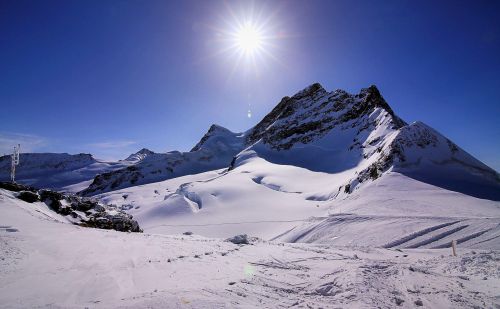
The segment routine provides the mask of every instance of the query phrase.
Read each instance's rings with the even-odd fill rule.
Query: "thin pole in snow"
[[[456,240],[452,240],[452,250],[453,256],[457,256],[456,249],[457,244]]]
[[[14,146],[14,148],[13,152],[11,156],[11,179],[12,183],[15,183],[15,178],[16,166],[19,165],[19,158],[20,148],[20,144],[16,145],[18,146]]]

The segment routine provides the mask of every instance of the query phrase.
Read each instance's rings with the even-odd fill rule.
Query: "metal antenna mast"
[[[20,146],[20,144],[19,143],[17,146],[14,146],[14,150],[12,154],[11,155],[11,180],[14,184],[15,182],[15,173],[16,165],[19,165]]]

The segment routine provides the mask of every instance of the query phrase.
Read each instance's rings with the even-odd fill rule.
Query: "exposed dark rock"
[[[39,190],[40,197],[42,201],[45,201],[46,199],[55,200],[62,200],[64,197],[65,196],[61,193],[55,191],[49,190],[45,190],[41,189],[43,190]]]
[[[292,97],[286,97],[250,131],[247,137],[247,146],[260,140],[277,150],[286,150],[299,143],[306,144],[321,138],[336,127],[344,128],[349,127],[353,128],[358,127],[358,134],[365,130],[378,126],[377,121],[366,117],[377,108],[381,108],[389,114],[393,128],[400,128],[407,124],[396,116],[375,86],[362,89],[358,95],[351,95],[344,91],[338,90],[328,94],[319,84],[313,84]],[[359,144],[351,146],[351,150],[355,147],[365,147]],[[374,144],[379,141],[374,140]]]
[[[234,244],[243,245],[253,244],[262,240],[256,237],[251,237],[245,234],[240,234],[242,235],[237,235],[229,238],[224,241],[230,242]],[[237,250],[239,249],[234,249]]]
[[[373,180],[377,179],[379,175],[377,169],[377,167],[372,165],[370,168],[370,178]]]
[[[394,300],[397,306],[401,306],[404,302],[404,300],[400,298],[396,297]]]
[[[238,158],[234,157],[233,158],[229,166],[228,171],[230,171],[234,169],[236,163],[236,159]]]
[[[244,234],[240,234],[242,235],[237,235],[230,238],[226,239],[227,242],[230,242],[234,244],[250,244],[248,235]]]
[[[17,184],[1,183],[2,188],[9,188],[16,192],[20,191],[17,198],[30,203],[41,201],[45,203],[55,212],[64,216],[70,216],[72,219],[79,220],[78,224],[82,226],[106,229],[112,229],[125,232],[142,232],[136,220],[130,215],[117,208],[113,205],[103,205],[94,200],[69,194],[64,194],[49,190],[37,190],[33,188]],[[86,217],[80,214],[85,213]],[[28,190],[20,190],[22,189],[30,189]]]
[[[36,192],[36,189],[32,187],[16,183],[8,182],[0,182],[0,189],[4,189],[15,192],[26,191]]]
[[[39,192],[40,196],[40,200],[48,205],[49,207],[50,208],[58,213],[65,215],[70,214],[68,213],[72,210],[68,208],[70,207],[63,207],[61,202],[60,201],[64,199],[64,195],[58,192],[53,191],[49,190],[40,190]]]
[[[33,203],[39,201],[39,197],[38,194],[30,191],[21,191],[17,196],[17,198],[29,203]]]

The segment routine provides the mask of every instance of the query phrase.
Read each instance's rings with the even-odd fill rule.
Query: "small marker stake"
[[[452,250],[453,256],[457,256],[456,251],[456,247],[457,243],[456,240],[452,240]]]

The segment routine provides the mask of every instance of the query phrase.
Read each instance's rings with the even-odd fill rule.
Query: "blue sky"
[[[290,95],[314,82],[320,82],[328,91],[340,88],[352,92],[375,83],[398,115],[409,122],[420,120],[435,128],[482,161],[500,171],[500,98],[500,2],[496,1],[244,1],[21,1],[0,1],[0,153],[7,152],[14,142],[21,142],[24,151],[90,153],[104,159],[119,159],[144,147],[157,151],[189,150],[214,122],[235,131],[244,131],[256,123],[286,95]],[[253,20],[267,35],[266,52],[258,55],[254,65],[248,59],[238,60],[233,50],[226,51],[227,43],[224,39],[242,20]],[[249,103],[254,117],[247,118]]]

